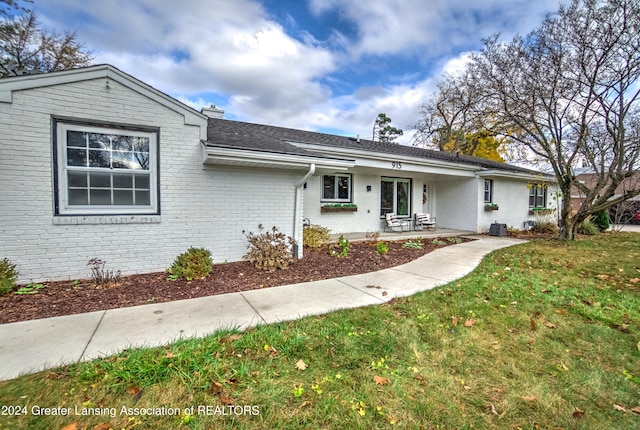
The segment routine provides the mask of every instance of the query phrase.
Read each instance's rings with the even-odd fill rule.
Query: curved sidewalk
[[[471,236],[477,240],[439,249],[407,264],[375,272],[338,278],[200,298],[43,319],[0,325],[0,380],[11,379],[23,374],[109,355],[130,347],[145,347],[163,345],[182,338],[201,337],[224,328],[237,328],[241,330],[251,326],[295,319],[309,315],[322,314],[335,310],[383,303],[397,297],[406,296],[451,282],[474,270],[485,255],[494,250],[525,242],[517,239],[482,236]]]

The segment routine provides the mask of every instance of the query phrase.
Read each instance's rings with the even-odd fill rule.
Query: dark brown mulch
[[[304,249],[304,258],[295,262],[289,269],[266,272],[257,269],[247,262],[238,262],[214,265],[213,271],[206,279],[189,281],[183,280],[169,281],[166,273],[161,272],[123,277],[117,285],[107,286],[96,286],[89,280],[77,282],[64,281],[44,283],[45,287],[32,294],[21,295],[13,293],[0,297],[0,323],[6,323],[102,310],[200,297],[338,277],[370,272],[407,263],[433,250],[452,244],[445,240],[446,245],[434,245],[431,239],[423,241],[424,249],[402,248],[404,241],[389,241],[389,254],[377,255],[375,243],[352,243],[347,257],[330,257],[325,247],[319,250]]]

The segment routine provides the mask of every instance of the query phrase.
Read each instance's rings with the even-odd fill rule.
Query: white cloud
[[[526,33],[541,21],[545,13],[557,9],[560,0],[485,0],[471,3],[467,0],[393,0],[344,1],[338,0],[310,0],[310,8],[313,13],[320,15],[332,10],[338,10],[342,18],[356,26],[358,38],[353,44],[352,52],[356,55],[414,54],[418,52],[435,55],[446,53],[457,46],[468,47],[469,43],[478,44],[481,38],[499,32],[509,37],[518,32]]]
[[[330,95],[328,90],[318,80],[335,69],[334,57],[331,52],[308,41],[302,42],[287,35],[280,24],[270,20],[266,11],[257,2],[246,0],[225,1],[169,0],[108,1],[92,0],[81,2],[69,0],[57,0],[58,6],[64,6],[67,15],[90,16],[91,25],[77,27],[79,39],[95,50],[97,61],[112,64],[157,88],[173,94],[193,95],[199,92],[213,92],[232,97],[232,105],[247,116],[273,119],[284,113],[311,109]],[[51,20],[56,20],[55,9],[50,9]]]
[[[347,134],[370,138],[373,121],[381,111],[393,119],[393,125],[406,131],[400,142],[409,142],[411,128],[419,119],[419,107],[435,89],[435,83],[440,72],[459,70],[464,64],[466,51],[480,45],[480,38],[500,30],[506,36],[519,32],[527,32],[540,22],[544,12],[555,10],[560,0],[487,0],[476,2],[461,0],[370,0],[366,1],[309,0],[309,8],[317,16],[337,10],[342,20],[333,23],[326,41],[317,40],[312,29],[301,28],[295,17],[285,11],[282,25],[256,0],[54,0],[36,3],[41,19],[51,26],[77,30],[78,38],[95,51],[97,61],[111,64],[197,109],[213,103],[206,94],[215,95],[218,105],[230,115],[242,120],[309,129],[343,130]],[[377,81],[358,85],[355,76],[362,76],[387,60],[396,67]],[[283,25],[297,28],[297,39],[288,34]],[[351,25],[355,31],[346,31],[345,25]]]

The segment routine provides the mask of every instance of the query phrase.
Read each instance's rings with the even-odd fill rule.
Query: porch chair
[[[414,217],[415,217],[415,225],[416,231],[419,227],[421,230],[425,228],[428,230],[436,231],[436,217],[431,218],[429,213],[416,213]]]
[[[409,224],[407,221],[403,221],[397,218],[397,216],[393,213],[386,213],[385,217],[386,223],[385,231],[402,232],[409,229]]]

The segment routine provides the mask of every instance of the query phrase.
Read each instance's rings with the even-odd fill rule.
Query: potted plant
[[[321,213],[332,212],[353,212],[357,211],[357,205],[353,203],[332,203],[330,204],[323,204],[321,207]]]
[[[495,203],[486,203],[484,207],[485,211],[490,211],[499,210],[499,205]]]
[[[555,208],[554,208],[535,207],[537,208],[532,208],[529,210],[529,214],[532,215],[550,215],[554,213],[555,213]]]

